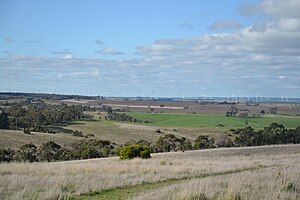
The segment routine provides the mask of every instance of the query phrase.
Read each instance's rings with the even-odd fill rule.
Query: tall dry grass
[[[300,145],[291,145],[289,146],[276,146],[244,148],[233,148],[171,153],[155,154],[152,159],[144,160],[138,159],[121,161],[117,158],[111,158],[87,160],[50,163],[6,163],[0,164],[0,199],[55,199],[67,197],[71,195],[77,195],[94,191],[139,184],[146,182],[156,182],[171,179],[177,179],[201,177],[201,176],[253,169],[253,172],[247,172],[228,175],[213,177],[208,177],[201,179],[196,179],[191,182],[188,181],[175,187],[183,189],[177,189],[177,192],[186,192],[187,199],[189,194],[194,194],[195,191],[202,191],[202,179],[207,185],[205,188],[213,187],[215,180],[216,184],[219,177],[221,181],[227,179],[227,185],[238,184],[239,177],[252,176],[256,177],[251,184],[263,184],[263,179],[258,177],[273,176],[271,172],[265,175],[263,170],[267,171],[272,169],[265,169],[262,167],[275,167],[275,174],[278,167],[285,168],[294,169],[296,177],[299,177],[299,165],[295,168],[295,163],[299,163],[300,153]],[[167,191],[171,191],[176,190],[171,188],[161,188]],[[143,198],[148,196],[137,196],[136,198]],[[186,195],[180,194],[181,195],[184,199]],[[189,185],[195,185],[194,189]],[[207,195],[211,195],[206,189]],[[141,195],[148,195],[148,193],[140,194]],[[244,190],[241,187],[238,191]],[[295,185],[300,182],[295,181]],[[221,182],[217,188],[221,187]],[[191,187],[191,191],[186,189]],[[229,187],[228,188],[234,188],[237,186]],[[160,198],[164,199],[164,195]],[[171,199],[174,197],[166,197]]]
[[[210,199],[218,200],[273,200],[277,199],[294,200],[300,199],[300,176],[299,172],[300,166],[299,162],[295,163],[296,159],[292,161],[294,162],[284,167],[274,167],[266,169],[262,169],[240,172],[232,174],[216,176],[212,176],[203,178],[189,180],[154,190],[155,191],[146,191],[129,199],[138,200],[144,199],[151,200],[204,200]]]

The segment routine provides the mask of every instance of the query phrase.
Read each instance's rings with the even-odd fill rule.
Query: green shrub
[[[61,151],[60,153],[61,146],[52,141],[48,141],[50,142],[43,143],[39,149],[38,150],[38,160],[43,161],[47,161],[49,162],[55,160],[59,160]]]
[[[0,149],[0,163],[3,162],[8,162],[13,161],[13,158],[15,154],[14,150],[13,150],[9,148],[7,149]]]
[[[150,153],[150,149],[147,147],[148,148],[140,152],[140,157],[144,159],[146,159],[151,158]]]
[[[120,159],[131,159],[137,157],[143,158],[144,159],[151,158],[150,153],[150,149],[146,146],[140,146],[139,144],[134,146],[133,145],[127,146],[123,148],[120,152]]]

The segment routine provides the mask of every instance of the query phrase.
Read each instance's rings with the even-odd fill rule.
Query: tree
[[[8,114],[6,112],[2,111],[0,115],[0,129],[9,129],[9,121]]]
[[[255,133],[254,129],[249,126],[245,127],[247,128],[242,129],[238,129],[235,133],[239,135],[236,137],[235,138],[235,142],[237,146],[251,146],[255,145],[253,143],[255,139]]]
[[[215,140],[215,139],[205,135],[200,135],[199,137],[195,139],[194,144],[194,149],[204,149],[215,148],[214,144]]]
[[[229,110],[226,112],[226,116],[236,116],[236,114],[237,114],[239,109],[235,106],[231,106]]]
[[[158,152],[167,152],[180,150],[180,139],[179,139],[173,134],[167,134],[163,136],[162,136],[156,141],[155,146],[155,151]]]
[[[38,159],[41,161],[47,161],[49,162],[55,160],[59,160],[60,158],[60,152],[61,146],[56,143],[52,141],[48,141],[50,142],[43,143],[39,149],[38,152]]]
[[[270,108],[270,113],[273,114],[277,114],[278,110],[278,108],[277,107],[274,107]]]
[[[264,129],[262,132],[262,133],[264,136],[264,144],[285,144],[287,143],[286,139],[287,141],[286,135],[287,129],[281,124],[275,123],[271,123],[269,127],[264,128]]]
[[[18,159],[22,161],[27,161],[31,162],[38,161],[37,158],[37,148],[34,144],[30,143],[28,144],[26,144],[20,147],[20,149],[17,153]]]

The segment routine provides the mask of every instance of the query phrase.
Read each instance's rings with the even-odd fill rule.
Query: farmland
[[[55,100],[41,101],[28,100],[24,101],[9,101],[8,106],[4,108],[9,117],[9,130],[0,130],[1,139],[0,148],[12,148],[15,152],[13,163],[0,163],[0,199],[166,199],[275,199],[298,199],[300,187],[299,176],[299,154],[300,146],[290,143],[298,143],[296,127],[300,126],[299,109],[298,105],[276,105],[278,113],[274,114],[270,113],[274,105],[267,105],[251,106],[242,104],[236,105],[242,111],[248,110],[249,116],[245,117],[224,115],[232,105],[214,104],[201,104],[193,102],[164,102],[159,102],[96,100]],[[117,152],[126,145],[134,145],[141,141],[152,149],[151,159],[143,160],[138,158],[131,160],[120,160]],[[39,153],[44,145],[52,141],[60,145],[59,150],[63,156],[55,158],[52,163],[46,163]],[[30,163],[26,159],[21,162],[17,162],[21,155],[20,147],[30,143],[36,145],[37,151],[37,159]],[[259,136],[272,136],[275,143],[284,133],[288,134],[287,140],[279,140],[279,144],[289,144],[273,146],[244,147],[258,144],[256,140]],[[92,144],[100,144],[104,140],[110,141],[113,149],[106,154],[92,154],[95,150],[100,152],[106,150]],[[268,127],[272,123],[279,123],[271,131],[260,134],[258,130]],[[22,112],[18,117],[18,127],[16,123],[17,115],[11,108],[21,103],[18,107]],[[213,146],[203,146],[204,150],[196,150],[202,148],[202,142],[213,142]],[[235,132],[248,126],[255,128],[239,132]],[[24,130],[29,126],[32,132],[25,134]],[[86,159],[88,160],[61,161],[70,159]],[[91,156],[108,157],[99,159],[88,159],[97,157]],[[76,136],[74,132],[79,132],[83,135]],[[283,124],[285,128],[281,129],[279,124]],[[41,121],[34,121],[38,116]],[[116,118],[108,118],[110,114]],[[274,143],[258,143],[261,145]],[[168,153],[154,153],[162,152],[173,151]],[[56,132],[46,132],[52,129]],[[266,111],[261,115],[262,109]],[[204,149],[217,147],[217,149]],[[247,133],[252,136],[247,138]]]
[[[294,128],[300,125],[300,118],[294,117],[296,118],[278,117],[277,116],[271,117],[250,117],[246,118],[236,117],[228,117],[221,115],[204,115],[182,114],[169,114],[135,113],[129,113],[128,115],[141,120],[147,120],[153,123],[154,126],[162,126],[181,127],[196,128],[203,127],[208,128],[219,127],[223,127],[228,129],[233,128],[242,128],[246,126],[250,126],[254,128],[262,128],[267,126],[273,123],[279,123],[283,124],[286,128]]]

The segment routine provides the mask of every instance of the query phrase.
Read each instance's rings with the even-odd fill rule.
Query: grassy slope
[[[208,196],[221,195],[220,199],[227,199],[221,196],[228,193],[238,191],[243,199],[273,199],[279,195],[285,199],[298,199],[293,197],[300,191],[283,190],[291,182],[295,188],[300,188],[299,171],[299,151],[300,145],[283,145],[275,146],[218,149],[197,151],[154,154],[152,158],[147,160],[135,159],[122,161],[117,158],[93,159],[89,160],[48,163],[18,163],[0,164],[0,199],[44,199],[56,199],[88,193],[91,195],[78,196],[82,199],[107,199],[111,197],[115,199],[120,199],[137,195],[137,199],[192,199],[191,197],[181,198],[179,197],[197,192],[205,192]],[[173,198],[168,197],[173,194]],[[254,197],[250,198],[247,194]],[[272,196],[263,196],[267,194]],[[254,196],[258,194],[262,196]]]
[[[251,126],[255,128],[262,128],[267,126],[274,122],[282,124],[288,128],[294,128],[300,125],[300,118],[295,118],[273,117],[251,118],[228,117],[220,115],[203,115],[181,114],[162,114],[140,113],[127,113],[131,116],[140,120],[148,120],[154,123],[150,125],[159,126],[186,127],[196,128],[197,127],[202,127],[211,128],[216,127],[220,124],[224,125],[225,128],[242,128],[246,126],[246,121],[248,122],[248,126]]]
[[[29,135],[28,134],[24,134],[23,131],[2,130],[0,128],[0,138],[1,136],[0,143],[0,148],[8,148],[6,147],[13,148],[18,148],[22,145],[30,143],[30,142],[36,145],[41,145],[41,143],[49,141],[53,141],[61,145],[68,144],[72,143],[81,139],[82,138],[75,137],[71,135],[65,134],[54,134],[40,133],[36,133],[34,132]]]
[[[153,130],[145,130],[125,129],[121,129],[116,123],[109,121],[80,121],[75,123],[74,123],[64,127],[66,129],[77,130],[81,131],[85,134],[94,134],[95,138],[112,141],[121,144],[132,141],[136,141],[144,139],[144,140],[155,141],[160,136]]]

